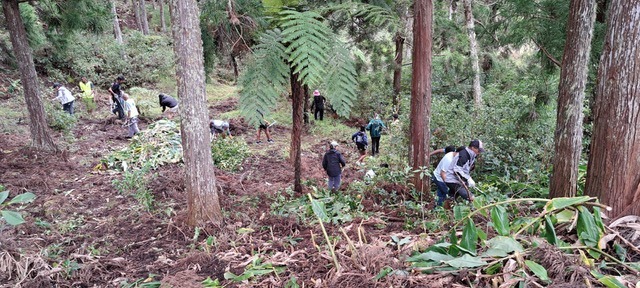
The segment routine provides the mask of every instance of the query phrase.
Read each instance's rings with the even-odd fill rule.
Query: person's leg
[[[140,132],[137,122],[138,124],[139,120],[137,117],[132,119],[133,121],[133,125],[132,125],[134,129],[134,135],[139,133]]]
[[[445,183],[443,182],[438,181],[434,176],[432,176],[432,180],[436,185],[437,188],[436,193],[437,198],[436,205],[437,206],[442,206],[442,205],[446,198],[449,189]]]
[[[317,108],[315,108],[314,111],[314,120],[318,120],[319,109]]]
[[[260,143],[261,131],[263,129],[259,128],[257,130],[257,138],[256,143]]]
[[[379,154],[380,137],[376,137],[372,139],[375,144],[375,153],[378,154]]]
[[[341,175],[339,175],[335,177],[335,182],[334,187],[335,185],[335,190],[338,191],[340,187],[341,181]]]
[[[270,135],[269,130],[267,127],[265,130],[265,134],[267,138],[268,143],[269,142],[272,142],[271,136]]]
[[[70,104],[70,114],[73,115],[74,113],[74,102],[76,101],[72,101],[68,104]]]
[[[333,181],[334,183],[333,179],[334,181],[333,177],[329,176],[328,175],[328,180],[327,184],[328,188],[329,189],[333,191]]]
[[[324,108],[321,108],[319,109],[320,121],[323,121],[323,118]]]

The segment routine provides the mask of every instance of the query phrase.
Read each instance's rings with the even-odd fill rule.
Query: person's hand
[[[469,198],[469,201],[472,202],[473,202],[475,198],[472,194]]]
[[[468,181],[468,186],[469,188],[473,188],[477,186],[476,185],[475,181],[471,178],[469,178]]]

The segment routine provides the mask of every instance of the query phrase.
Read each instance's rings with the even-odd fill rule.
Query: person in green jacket
[[[378,114],[376,114],[374,118],[370,121],[366,127],[366,130],[370,132],[371,140],[372,157],[376,155],[374,154],[379,154],[379,144],[381,136],[381,131],[386,128],[386,127],[383,122],[380,118]]]

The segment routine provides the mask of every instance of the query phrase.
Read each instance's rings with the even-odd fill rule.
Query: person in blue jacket
[[[345,160],[341,153],[337,151],[338,142],[332,141],[329,146],[329,151],[326,152],[323,158],[322,167],[326,172],[328,176],[328,186],[331,191],[335,192],[339,189],[341,181],[341,176],[342,170],[346,164]]]
[[[364,126],[361,126],[359,131],[353,134],[351,138],[354,143],[355,141],[355,143],[360,154],[361,155],[357,162],[361,162],[366,156],[366,149],[368,145],[367,135],[366,135]]]
[[[383,122],[380,118],[378,114],[376,114],[374,118],[370,121],[366,127],[366,130],[370,132],[371,140],[372,157],[376,155],[374,154],[379,154],[379,146],[381,135],[382,129],[385,129],[386,127]]]

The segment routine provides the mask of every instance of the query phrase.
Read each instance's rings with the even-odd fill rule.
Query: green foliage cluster
[[[157,91],[145,88],[137,87],[131,87],[127,92],[135,101],[136,105],[141,117],[153,119],[162,115],[161,109],[159,105],[158,95],[161,94]]]
[[[325,189],[312,186],[314,201],[316,205],[314,206],[306,195],[298,197],[293,197],[293,192],[289,187],[284,193],[280,192],[275,195],[275,199],[271,205],[271,213],[278,216],[288,217],[292,216],[301,221],[307,223],[311,223],[315,221],[317,215],[323,222],[336,224],[349,222],[357,217],[366,218],[367,216],[363,210],[362,199],[341,191],[333,192]]]
[[[241,166],[245,159],[250,155],[249,148],[245,140],[238,138],[230,138],[229,137],[222,139],[215,139],[212,143],[211,148],[212,158],[215,166],[224,171],[233,172],[242,168]]]
[[[28,192],[17,195],[7,202],[5,202],[8,198],[10,191],[6,190],[4,186],[0,184],[0,219],[4,219],[9,225],[15,226],[24,223],[25,221],[20,213],[16,211],[11,210],[7,210],[5,207],[16,204],[23,204],[30,203],[36,198],[35,194]]]
[[[68,133],[74,128],[77,122],[77,116],[71,115],[62,109],[60,102],[56,101],[52,103],[49,101],[44,103],[47,120],[49,127],[57,131]],[[78,101],[75,102],[74,105],[78,105]]]
[[[275,265],[271,263],[262,263],[263,260],[259,257],[255,257],[253,261],[246,266],[242,274],[236,275],[230,272],[224,272],[224,278],[233,282],[241,282],[249,280],[249,281],[254,280],[259,277],[265,275],[273,273],[278,274],[282,273],[286,270],[286,266],[280,265]],[[212,285],[214,284],[210,283]]]
[[[118,192],[124,195],[132,195],[142,206],[147,211],[152,211],[154,207],[154,197],[151,191],[148,187],[149,182],[155,177],[155,174],[150,176],[148,174],[150,170],[149,166],[144,166],[140,169],[130,169],[124,172],[121,179],[116,179],[112,181],[112,184]]]

